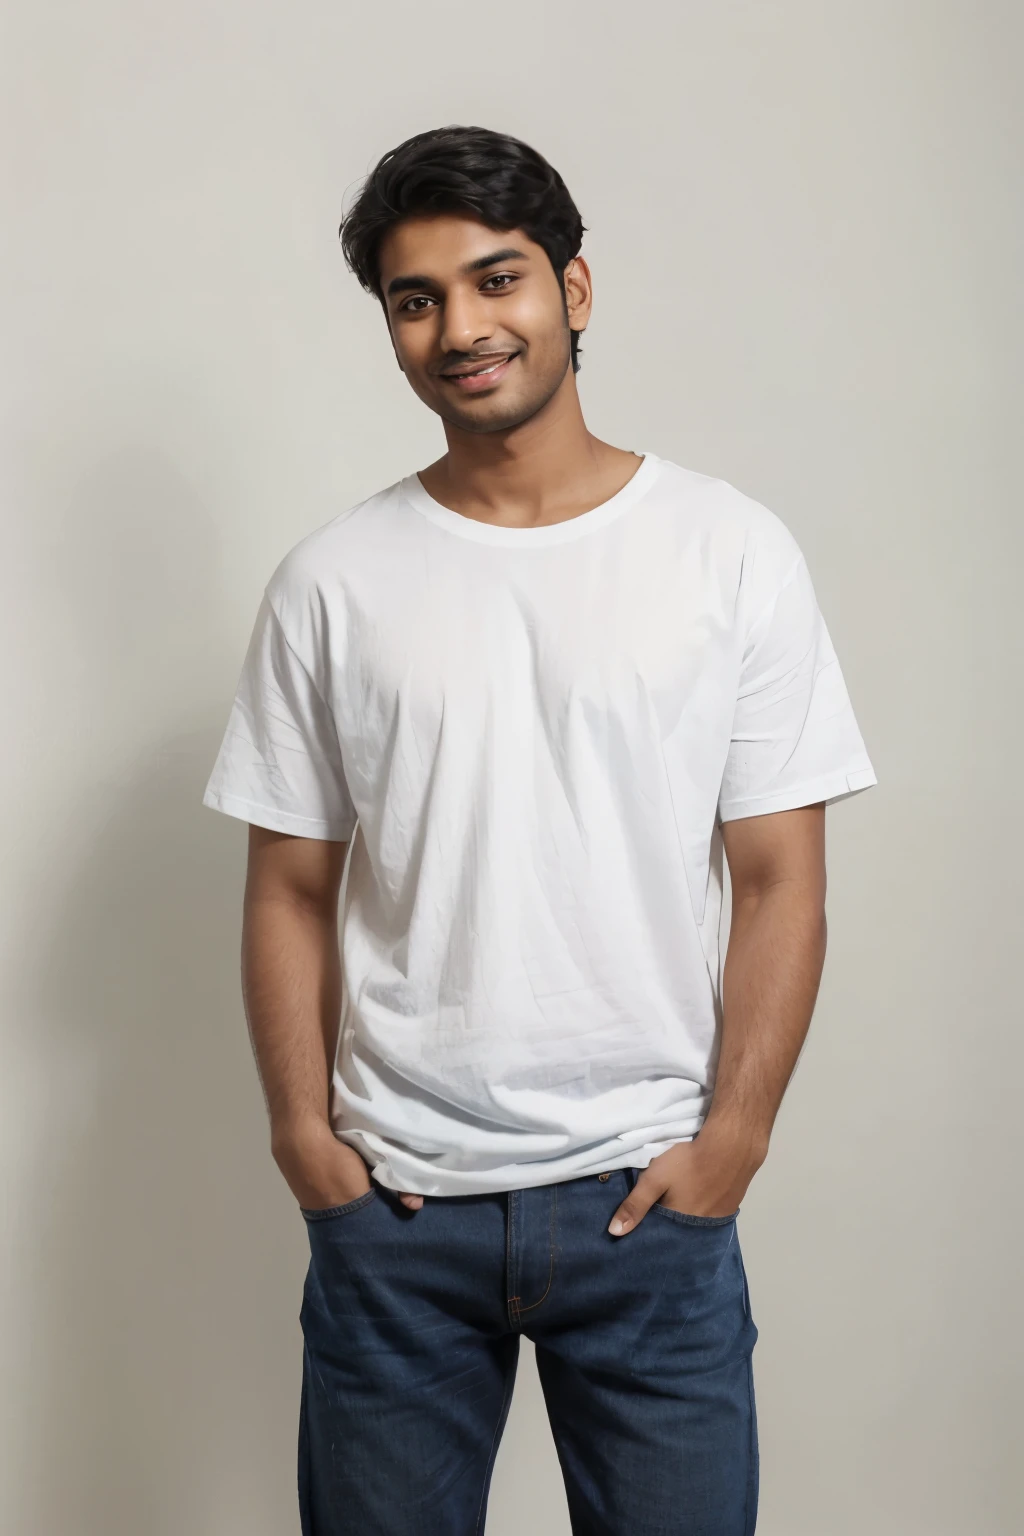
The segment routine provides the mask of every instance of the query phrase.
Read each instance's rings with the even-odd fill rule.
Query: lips
[[[446,370],[441,375],[446,378],[460,378],[473,376],[481,372],[490,371],[516,354],[513,353],[505,353],[501,354],[491,354],[481,358],[476,362],[456,369]]]
[[[518,354],[514,353],[481,358],[473,365],[465,365],[457,371],[448,371],[439,375],[443,380],[463,392],[472,392],[493,387],[503,378],[510,365]]]

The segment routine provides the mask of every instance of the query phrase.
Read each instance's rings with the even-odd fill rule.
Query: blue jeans
[[[535,1342],[538,1371],[565,1484],[574,1536],[753,1536],[759,1481],[751,1356],[756,1337],[735,1217],[698,1218],[655,1205],[636,1229],[616,1240],[605,1229],[636,1179],[632,1169],[492,1196],[429,1197],[415,1214],[379,1185],[349,1204],[305,1213],[312,1252],[301,1312],[304,1360],[299,1446],[299,1493],[303,1536],[476,1536],[483,1531],[490,1476],[512,1395],[520,1334]]]

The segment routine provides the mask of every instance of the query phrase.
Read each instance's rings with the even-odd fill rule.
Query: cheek
[[[444,387],[429,373],[429,364],[435,355],[436,343],[425,334],[427,327],[417,327],[417,335],[412,338],[404,338],[395,345],[395,356],[405,375],[406,381],[418,398],[433,407],[437,401]]]
[[[559,307],[554,309],[550,302],[524,301],[515,314],[508,316],[508,328],[511,335],[522,339],[527,345],[526,359],[528,372],[533,376],[562,368],[569,345],[569,335],[564,311]]]
[[[424,321],[413,327],[393,333],[393,341],[396,357],[405,372],[411,376],[425,372],[426,365],[434,346],[433,337],[430,333],[429,323]]]

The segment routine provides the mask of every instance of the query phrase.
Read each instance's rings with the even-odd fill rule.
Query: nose
[[[449,292],[445,300],[440,344],[443,351],[469,353],[492,337],[496,329],[492,311],[483,297],[475,289],[470,291],[454,290]]]

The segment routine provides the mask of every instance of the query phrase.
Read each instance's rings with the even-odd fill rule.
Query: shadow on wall
[[[19,985],[22,1045],[44,1090],[33,1110],[43,1122],[27,1208],[14,1234],[25,1367],[21,1389],[24,1498],[22,1536],[234,1536],[278,1536],[295,1529],[294,1454],[300,1361],[297,1318],[307,1249],[302,1224],[270,1160],[264,1116],[241,1011],[237,963],[245,831],[201,807],[201,794],[226,717],[228,697],[209,700],[209,655],[222,631],[207,514],[179,475],[155,457],[132,455],[95,474],[58,537],[61,595],[95,692],[80,700],[79,775],[91,740],[126,744],[92,760],[116,763],[115,783],[68,781],[65,814],[77,852],[70,868],[54,859]],[[193,697],[208,706],[138,756],[139,734],[161,737],[162,699],[153,704],[154,685],[169,699]],[[137,723],[132,702],[144,679],[149,707]],[[90,845],[81,840],[82,825],[96,828]]]

